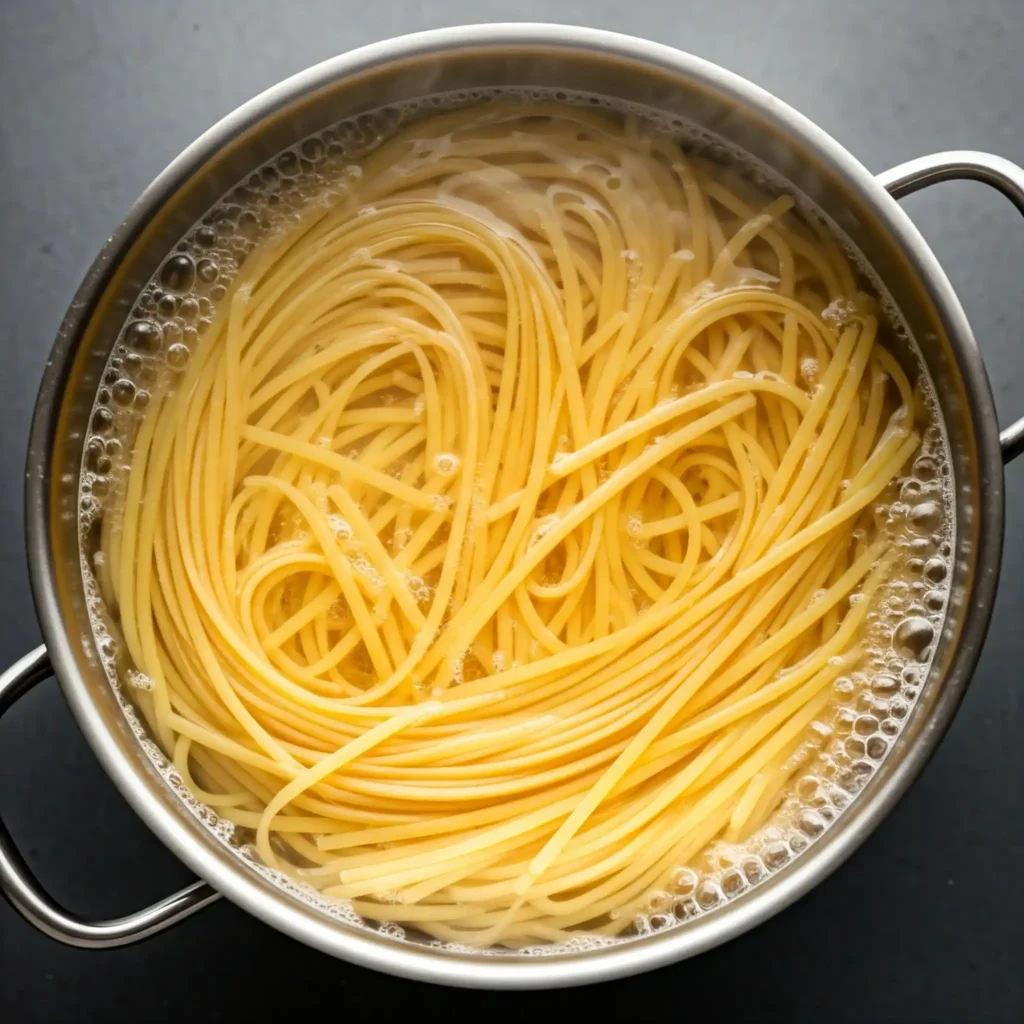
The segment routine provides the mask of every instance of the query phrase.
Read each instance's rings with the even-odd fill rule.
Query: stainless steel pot
[[[999,189],[1024,213],[1024,171],[998,156],[963,152],[935,154],[875,177],[827,134],[764,90],[709,63],[661,45],[605,32],[545,25],[492,25],[428,32],[370,46],[313,67],[248,102],[197,140],[147,189],[92,266],[61,327],[40,387],[26,463],[27,541],[33,591],[46,643],[0,675],[0,715],[31,687],[53,672],[98,759],[135,810],[169,848],[205,880],[140,913],[109,922],[87,922],[63,910],[39,886],[0,823],[0,887],[15,908],[37,927],[61,941],[85,948],[137,942],[225,896],[273,926],[323,951],[386,972],[455,985],[517,988],[572,985],[636,973],[704,951],[768,918],[815,885],[852,853],[888,812],[925,765],[962,699],[987,628],[997,581],[1003,532],[1003,463],[1024,450],[1024,418],[1000,434],[983,361],[960,305],[937,260],[895,199],[939,180],[971,177]],[[598,950],[536,958],[448,952],[392,939],[324,915],[257,875],[201,825],[159,775],[126,721],[93,650],[79,568],[77,483],[87,419],[110,348],[138,291],[180,237],[235,181],[289,144],[347,116],[416,96],[484,85],[544,86],[588,91],[646,104],[714,132],[778,171],[833,219],[878,273],[917,340],[937,389],[952,450],[956,514],[955,564],[947,618],[926,684],[904,731],[877,773],[824,836],[770,879],[716,911],[670,930]]]

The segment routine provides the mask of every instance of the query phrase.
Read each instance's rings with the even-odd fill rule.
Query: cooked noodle
[[[445,940],[515,946],[566,938],[578,929],[619,934],[649,893],[717,836],[745,837],[775,809],[836,680],[855,662],[872,595],[891,571],[886,542],[870,513],[918,445],[911,385],[878,336],[875,308],[832,239],[794,214],[790,197],[769,198],[669,141],[580,109],[494,105],[437,117],[406,129],[370,155],[346,196],[315,207],[247,261],[180,381],[153,399],[135,442],[121,522],[105,521],[105,580],[132,662],[153,684],[137,696],[152,730],[198,798],[255,834],[260,855],[372,918],[408,924]]]

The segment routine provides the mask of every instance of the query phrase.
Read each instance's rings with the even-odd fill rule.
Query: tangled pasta
[[[372,918],[409,924],[445,940],[515,946],[562,939],[578,931],[621,933],[649,892],[717,836],[744,837],[775,809],[838,676],[855,661],[871,596],[892,570],[870,511],[916,448],[915,397],[902,369],[878,338],[877,314],[835,241],[794,213],[790,196],[770,198],[718,165],[683,153],[674,141],[575,107],[494,104],[415,123],[369,154],[349,192],[311,210],[247,261],[180,380],[153,399],[136,438],[121,520],[105,524],[103,581],[134,665],[153,682],[138,699],[152,730],[198,798],[254,834],[261,855]]]

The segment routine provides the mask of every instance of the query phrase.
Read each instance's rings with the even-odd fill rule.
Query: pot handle
[[[82,948],[107,948],[127,945],[144,939],[182,920],[219,898],[220,894],[205,882],[196,882],[177,893],[139,912],[108,921],[88,922],[64,910],[41,888],[17,850],[7,829],[0,819],[0,891],[16,911],[39,930],[65,944]],[[0,719],[22,695],[53,673],[45,646],[41,646],[25,656],[0,675]]]
[[[996,189],[1005,196],[1024,214],[1024,169],[1002,157],[978,151],[946,151],[910,160],[878,175],[876,180],[897,200],[932,184],[946,180],[965,179],[980,181]],[[1001,432],[1000,439],[1004,463],[1010,462],[1024,451],[1024,416]]]

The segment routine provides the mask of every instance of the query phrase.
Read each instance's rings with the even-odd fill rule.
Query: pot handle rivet
[[[175,894],[139,912],[108,921],[88,922],[60,907],[41,887],[22,858],[4,824],[0,819],[0,891],[16,911],[39,930],[63,943],[82,948],[108,948],[131,944],[157,933],[182,920],[219,898],[220,894],[204,882],[196,882]],[[25,656],[0,675],[0,719],[19,698],[52,673],[46,648],[41,646]]]
[[[941,181],[963,179],[980,181],[996,189],[1004,195],[1024,214],[1024,169],[1005,158],[979,151],[949,151],[928,155],[908,161],[878,175],[877,180],[896,200]],[[1024,451],[1024,416],[1000,432],[1000,441],[1004,462],[1008,463]]]

